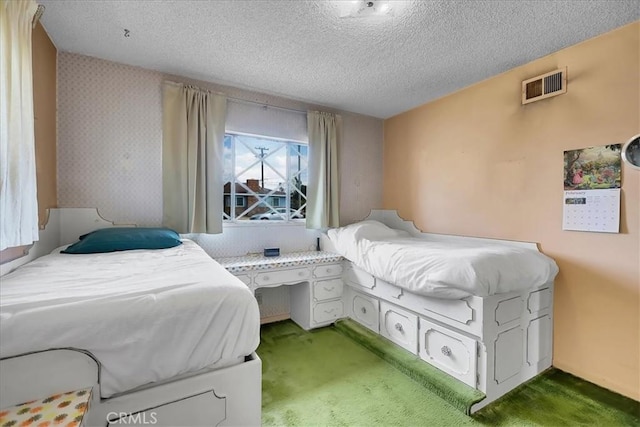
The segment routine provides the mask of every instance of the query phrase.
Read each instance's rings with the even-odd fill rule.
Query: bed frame
[[[512,292],[484,297],[472,296],[461,299],[449,300],[417,295],[379,279],[345,261],[343,280],[346,286],[344,301],[347,316],[417,355],[423,360],[470,386],[484,392],[486,398],[472,406],[471,413],[475,412],[551,366],[553,333],[553,282],[522,292]],[[373,210],[366,219],[379,221],[392,228],[406,231],[415,236],[439,242],[473,241],[478,242],[495,242],[538,250],[537,244],[533,243],[425,233],[417,229],[413,223],[400,218],[395,210]],[[336,251],[329,239],[323,235],[323,250]]]
[[[216,369],[199,371],[191,375],[163,381],[157,384],[143,387],[105,399],[100,397],[100,364],[91,354],[80,349],[53,349],[0,359],[0,408],[63,392],[93,387],[93,397],[84,423],[89,426],[138,425],[175,426],[242,426],[261,425],[261,361],[255,353],[247,356],[236,365]],[[21,265],[45,254],[62,245],[72,243],[81,235],[99,228],[130,226],[115,224],[102,218],[94,208],[60,208],[50,209],[47,227],[40,232],[40,239],[25,256],[0,266],[1,276]]]

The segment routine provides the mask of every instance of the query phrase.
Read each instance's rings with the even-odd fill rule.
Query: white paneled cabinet
[[[344,286],[343,294],[346,316],[384,337],[462,382],[485,393],[487,397],[472,408],[474,412],[551,366],[552,345],[553,283],[548,283],[536,289],[484,297],[471,296],[463,299],[451,300],[426,297],[408,292],[394,285],[374,277],[345,260],[342,275]]]
[[[438,299],[415,294],[372,276],[332,252],[302,252],[273,258],[254,256],[217,259],[220,263],[252,289],[289,285],[291,319],[306,330],[329,325],[338,319],[348,317],[410,352],[462,382],[485,393],[487,398],[471,407],[474,412],[551,366],[553,329],[553,282],[547,283],[535,289],[483,297],[472,296],[455,300]]]

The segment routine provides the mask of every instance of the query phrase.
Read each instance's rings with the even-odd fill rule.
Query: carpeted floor
[[[470,414],[471,408],[473,404],[485,398],[485,394],[455,379],[442,371],[423,361],[417,356],[385,339],[356,322],[349,319],[342,319],[335,323],[334,329],[362,346],[415,381],[465,414]]]
[[[258,351],[263,363],[263,426],[461,426],[465,425],[490,426],[640,426],[640,404],[557,370],[552,370],[470,417],[373,353],[332,327],[306,332],[289,320],[263,326],[261,343]]]

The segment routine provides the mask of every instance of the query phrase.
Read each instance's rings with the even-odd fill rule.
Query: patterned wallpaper
[[[59,53],[58,62],[58,207],[98,207],[103,217],[118,222],[157,225],[162,221],[161,127],[161,91],[162,74],[79,55]]]
[[[227,94],[232,97],[295,109],[321,108],[313,105],[215,84],[192,80],[76,54],[58,52],[58,207],[97,207],[104,218],[120,223],[135,223],[148,226],[159,225],[162,219],[161,122],[161,82],[165,80],[180,81]],[[373,209],[382,206],[382,121],[371,117],[337,111],[343,118],[343,142],[340,149],[341,203],[341,223],[347,224],[363,218]],[[314,245],[317,232],[306,230],[302,227],[278,227],[244,230],[240,227],[228,227],[222,236],[202,236],[200,243],[213,255],[238,255],[268,246],[279,246],[288,250],[305,250]]]

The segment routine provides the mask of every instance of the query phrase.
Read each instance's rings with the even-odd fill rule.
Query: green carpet
[[[407,351],[350,319],[337,321],[334,329],[350,338],[390,364],[414,380],[464,413],[469,414],[472,405],[484,399],[484,393],[466,385],[429,364],[425,363],[417,356]]]
[[[640,426],[640,404],[560,371],[551,370],[470,417],[422,386],[418,377],[415,381],[378,356],[331,327],[306,332],[289,320],[263,326],[258,353],[263,363],[263,408],[262,421],[265,426],[459,426],[467,425],[486,426]]]

